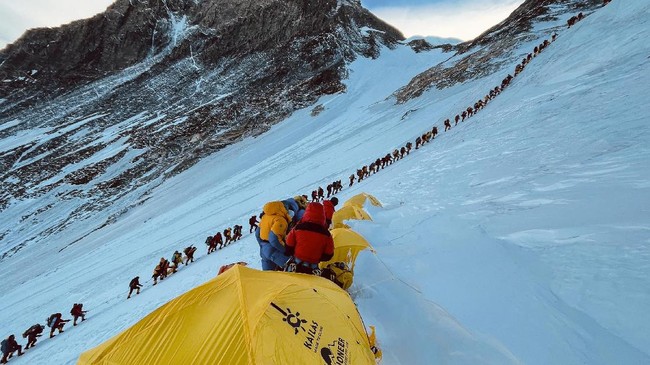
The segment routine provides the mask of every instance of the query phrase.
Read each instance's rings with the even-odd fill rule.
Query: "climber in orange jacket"
[[[256,238],[260,247],[260,254],[263,270],[276,270],[283,267],[290,258],[284,254],[285,250],[285,241],[287,230],[292,219],[282,201],[273,201],[264,205],[263,210],[263,214],[260,219],[259,227],[255,231]]]

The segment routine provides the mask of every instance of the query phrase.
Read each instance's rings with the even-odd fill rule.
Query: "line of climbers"
[[[326,190],[327,188],[327,196],[325,196],[325,192],[321,186],[318,187],[318,189],[312,191],[311,194],[312,202],[321,202],[327,199],[341,191],[343,187],[341,180],[337,180],[327,185]]]
[[[180,266],[183,262],[187,265],[194,261],[194,254],[197,248],[191,245],[184,249],[185,257],[179,251],[175,251],[170,262],[167,258],[162,257],[154,269],[152,277],[153,281],[153,285],[157,285],[158,279],[163,280],[168,276],[177,272]],[[242,238],[242,232],[243,226],[237,224],[232,228],[226,228],[223,233],[219,232],[212,236],[207,236],[205,242],[208,247],[207,255],[230,244]],[[307,195],[301,195],[291,199],[292,212],[296,212],[296,219],[299,220],[304,212],[304,208],[302,210],[297,207],[304,207],[307,205]],[[140,277],[136,276],[129,282],[129,291],[127,298],[129,300],[134,291],[136,295],[140,294],[140,290],[143,286],[140,282]],[[333,194],[338,193],[342,187],[339,181],[328,185],[328,197]],[[250,232],[251,233],[258,228],[258,223],[257,216],[253,215],[249,220]],[[338,201],[334,196],[330,201]],[[260,217],[262,220],[263,212]]]
[[[172,255],[171,261],[162,256],[155,267],[152,275],[153,285],[157,284],[158,280],[162,281],[170,275],[177,272],[183,263],[186,265],[194,261],[194,255],[197,249],[192,244],[183,250],[184,256],[181,252],[175,251]],[[231,227],[224,229],[223,233],[219,231],[215,234],[206,238],[205,243],[208,247],[207,255],[211,253],[241,239],[243,236],[242,232],[243,226],[235,224],[232,229]],[[308,199],[307,195],[299,195],[286,202],[291,205],[291,211],[295,213],[296,220],[294,224],[301,218],[308,203]],[[143,286],[140,282],[140,277],[136,276],[129,282],[129,291],[127,297],[129,300],[134,292],[137,296]],[[328,197],[341,191],[342,185],[340,180],[328,184]],[[260,221],[256,220],[258,216],[254,215],[249,218],[250,233],[257,229]],[[337,198],[333,197],[324,201],[324,204],[332,207],[330,217],[330,222],[334,210],[333,206],[338,202]],[[325,195],[323,189],[319,187],[321,195]],[[316,196],[318,200],[318,189]],[[264,216],[262,212],[260,219]]]
[[[482,98],[476,101],[473,106],[469,106],[453,118],[455,126],[471,117],[481,110],[492,100],[511,84],[513,78],[519,75],[530,61],[557,39],[557,33],[553,33],[550,41],[545,40],[533,49],[533,52],[524,57],[521,63],[516,65],[513,77],[510,73],[502,80],[501,84],[492,89]],[[403,146],[394,150],[382,157],[378,158],[369,164],[357,169],[356,174],[349,175],[349,187],[353,186],[355,179],[357,183],[373,174],[410,154],[413,144],[409,141]],[[418,149],[425,144],[433,140],[438,134],[438,127],[434,125],[430,131],[427,131],[415,139],[415,149]],[[445,132],[452,128],[451,121],[448,117],[443,122]],[[578,17],[580,21],[584,17],[581,12]],[[606,0],[605,5],[609,2]]]
[[[219,232],[212,236],[208,236],[205,241],[205,243],[208,247],[207,255],[214,252],[218,249],[221,249],[242,238],[242,232],[243,226],[239,225],[234,225],[232,229],[229,227],[223,230],[223,234]],[[254,215],[249,222],[251,226],[255,223],[251,223],[257,218]]]
[[[158,280],[162,281],[170,275],[177,272],[183,263],[186,266],[194,262],[194,256],[198,248],[192,245],[184,248],[182,253],[177,250],[172,254],[171,260],[167,260],[165,257],[161,257],[154,269],[152,275],[153,285],[157,285]],[[206,238],[205,243],[208,247],[207,254],[211,253],[241,239],[243,236],[242,232],[243,226],[237,224],[232,227],[225,228],[222,234],[221,230],[214,235]],[[136,276],[129,282],[129,292],[126,299],[129,299],[133,293],[139,294],[142,286],[139,281],[140,277]],[[256,223],[256,216],[254,216],[248,221],[251,225],[251,233]]]
[[[317,264],[330,260],[334,251],[333,240],[328,229],[338,201],[336,197],[329,198],[341,191],[343,187],[340,179],[327,185],[327,197],[324,196],[324,191],[321,187],[311,192],[312,202],[308,204],[307,195],[301,195],[281,201],[270,202],[264,205],[259,222],[255,214],[249,219],[250,233],[254,232],[259,245],[263,270],[280,270],[318,275],[328,278],[343,287],[347,285],[339,280],[341,272],[349,271],[344,263],[336,262],[322,271]],[[512,79],[520,74],[529,62],[557,39],[557,34],[553,33],[551,41],[545,40],[530,53],[515,67],[514,76],[508,74],[502,81],[500,85],[490,90],[486,95],[454,117],[455,125],[466,120],[482,109],[511,83]],[[158,279],[162,280],[170,274],[175,273],[183,262],[187,265],[193,261],[197,248],[191,245],[183,250],[185,257],[178,250],[173,253],[171,262],[162,257],[154,270],[152,277],[156,286]],[[359,182],[389,165],[409,155],[413,145],[408,141],[403,147],[397,148],[356,171],[356,182]],[[212,236],[208,236],[205,242],[208,247],[207,255],[242,238],[242,226],[236,225]],[[20,357],[23,353],[13,334],[1,342],[2,359],[0,363],[5,364],[16,351]],[[61,313],[53,313],[47,320],[47,324],[50,328],[50,338],[54,337],[56,329],[62,334],[64,325],[71,320],[63,319]],[[36,323],[23,333],[23,337],[28,339],[25,349],[35,346],[37,340],[45,327]],[[437,126],[415,138],[415,150],[434,139],[438,133]],[[75,327],[78,317],[85,321],[85,312],[81,303],[75,303],[71,311]],[[139,294],[142,286],[137,275],[129,284],[128,300],[134,291]],[[585,17],[581,11],[577,16],[573,16],[567,21],[569,28]],[[452,128],[450,119],[444,119],[445,132]],[[355,173],[349,176],[349,187],[353,186],[355,179]],[[603,6],[608,4],[612,0],[604,0]]]
[[[0,364],[6,364],[16,351],[18,356],[22,356],[24,354],[22,346],[17,343],[14,333],[5,339],[0,344],[0,349],[2,353]],[[49,338],[53,338],[57,329],[59,333],[64,332],[63,328],[67,322],[71,322],[69,318],[64,320],[61,313],[52,313],[46,320],[46,324],[50,329]],[[38,338],[42,336],[42,332],[46,328],[38,323],[33,325],[23,332],[22,337],[28,339],[24,349],[26,350],[35,346]],[[77,326],[77,320],[81,317],[81,321],[85,321],[85,315],[87,311],[83,310],[83,303],[74,303],[70,313],[73,317],[73,326]]]

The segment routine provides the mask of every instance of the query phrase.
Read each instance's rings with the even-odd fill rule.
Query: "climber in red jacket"
[[[286,239],[285,254],[291,257],[285,269],[286,271],[320,275],[320,271],[317,264],[322,261],[328,261],[333,257],[334,249],[334,244],[332,236],[326,227],[325,216],[325,211],[323,207],[320,203],[310,203],[307,207],[306,211],[302,219],[291,231]]]

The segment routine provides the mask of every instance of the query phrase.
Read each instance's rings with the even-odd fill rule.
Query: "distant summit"
[[[451,51],[454,45],[463,41],[453,38],[443,38],[430,36],[426,37],[413,36],[405,40],[405,43],[411,47],[414,51],[418,53],[432,50],[436,48],[440,48],[447,52]]]
[[[338,45],[351,58],[351,50],[366,55],[376,54],[376,45],[363,42],[357,29],[363,26],[382,31],[374,34],[380,43],[389,45],[403,38],[399,32],[372,15],[356,1],[321,0],[308,2],[269,0],[217,0],[209,1],[177,0],[118,0],[105,11],[89,19],[79,20],[57,28],[40,28],[27,31],[21,38],[0,52],[0,74],[4,79],[22,76],[33,69],[40,72],[39,80],[46,78],[66,87],[93,80],[135,65],[152,57],[162,55],[160,62],[168,63],[191,57],[193,61],[215,66],[223,57],[241,57],[248,54],[286,47],[293,42],[311,37],[323,37],[328,34],[347,37],[347,43]]]
[[[433,46],[448,44],[455,45],[463,42],[463,40],[457,38],[449,37],[449,38],[433,36],[422,36],[417,35],[408,38],[403,41],[407,43],[416,40],[424,40]]]

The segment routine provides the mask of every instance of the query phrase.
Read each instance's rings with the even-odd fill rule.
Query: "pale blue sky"
[[[401,30],[407,37],[418,35],[424,36],[429,35],[443,37],[451,37],[469,40],[506,18],[511,12],[524,2],[524,0],[379,0],[361,0],[362,5],[387,22]]]
[[[415,35],[430,35],[444,37],[452,37],[468,40],[507,17],[524,0],[361,0],[362,4],[378,16],[399,29],[408,37]],[[0,0],[0,48],[15,40],[27,29],[36,27],[57,26],[78,19],[89,17],[104,10],[114,0]]]

